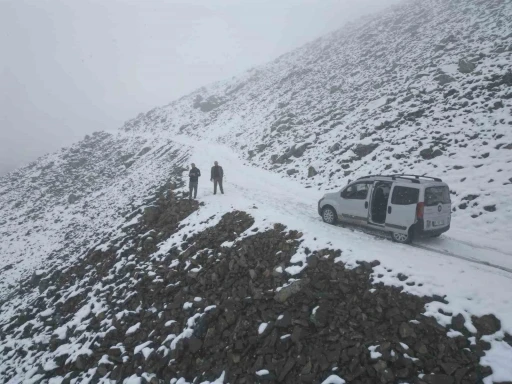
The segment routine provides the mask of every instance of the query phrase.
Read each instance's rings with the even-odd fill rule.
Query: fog
[[[0,0],[1,47],[0,66],[0,175],[35,159],[39,156],[81,139],[87,133],[105,129],[115,129],[139,113],[167,103],[204,85],[233,76],[276,57],[366,14],[376,12],[400,0],[100,0]]]

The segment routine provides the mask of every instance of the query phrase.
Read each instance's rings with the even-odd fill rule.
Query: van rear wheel
[[[322,217],[323,221],[329,224],[331,224],[333,225],[337,223],[337,214],[333,208],[329,207],[324,207],[322,210]]]
[[[392,237],[393,241],[398,243],[405,244],[410,244],[412,241],[412,237],[410,232],[407,234],[395,232],[392,233]]]

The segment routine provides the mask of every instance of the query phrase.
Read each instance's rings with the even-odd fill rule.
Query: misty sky
[[[163,105],[201,86],[236,75],[252,67],[269,61],[284,53],[366,14],[376,12],[400,0],[117,0],[0,0],[0,138],[0,175],[43,155],[80,139],[87,133],[120,127],[123,122],[156,106]]]

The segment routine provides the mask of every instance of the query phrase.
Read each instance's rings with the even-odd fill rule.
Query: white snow
[[[134,333],[140,328],[141,324],[139,321],[138,323],[137,323],[129,328],[128,329],[126,332],[126,335],[129,335]]]
[[[43,317],[47,317],[53,314],[54,313],[54,309],[52,308],[50,308],[40,313],[40,316]]]
[[[139,345],[134,348],[134,354],[136,354],[140,352],[144,349],[153,342],[151,341],[147,341]]]
[[[261,323],[258,328],[258,334],[260,334],[264,333],[264,332],[268,325],[268,323]]]
[[[372,110],[375,109],[379,108],[385,105],[388,98],[388,96],[384,96],[370,102],[366,105],[366,109]]]
[[[451,331],[447,332],[447,336],[451,338],[454,338],[459,336],[463,336],[463,334],[461,332],[453,330],[449,330]]]
[[[481,359],[481,364],[492,367],[493,373],[492,375],[484,379],[484,384],[491,384],[495,382],[504,382],[509,381],[512,376],[512,366],[511,361],[512,351],[512,347],[506,343],[502,342],[491,341],[491,350],[487,351],[485,355]]]
[[[370,355],[372,359],[377,359],[381,357],[382,357],[382,355],[381,353],[376,351],[376,350],[379,346],[380,345],[376,345],[374,346],[369,346],[368,349],[370,351]]]
[[[257,377],[258,376],[264,376],[269,374],[269,371],[265,369],[263,369],[256,372]]]
[[[343,379],[336,375],[330,375],[329,377],[322,382],[322,384],[343,384],[347,383]]]

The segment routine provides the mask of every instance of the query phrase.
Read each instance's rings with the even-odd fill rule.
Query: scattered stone
[[[442,151],[438,149],[434,150],[431,148],[427,148],[420,151],[420,155],[423,159],[427,160],[432,159],[436,157],[440,156],[444,153]]]
[[[399,327],[399,334],[402,339],[411,338],[416,338],[416,335],[414,331],[410,325],[408,324],[410,323],[401,323]]]
[[[275,300],[282,303],[286,302],[290,297],[300,292],[303,288],[309,284],[309,280],[307,279],[304,279],[296,281],[293,282],[289,285],[283,288],[275,294],[274,299]]]
[[[459,72],[466,74],[472,73],[475,70],[476,66],[474,63],[465,59],[460,59],[458,64],[458,68]]]
[[[372,144],[362,145],[364,144],[359,144],[354,148],[352,148],[352,151],[361,158],[366,156],[373,152],[379,145],[378,143],[370,143]]]
[[[435,374],[431,375],[427,375],[422,378],[426,383],[431,384],[455,384],[455,379],[452,377],[448,375],[440,374]]]
[[[491,314],[480,317],[473,316],[472,319],[473,324],[480,334],[484,335],[490,335],[495,333],[501,329],[501,321],[495,317],[497,316]]]
[[[440,85],[442,86],[452,82],[456,80],[451,76],[446,74],[442,74],[438,76],[435,79],[439,84]]]
[[[312,166],[311,165],[308,169],[308,176],[309,178],[313,177],[317,175],[317,173],[316,169]]]
[[[494,204],[492,205],[484,206],[483,209],[488,212],[495,212],[496,210],[496,205]]]
[[[74,194],[70,194],[68,197],[68,202],[69,204],[73,204],[80,200],[80,197]]]

